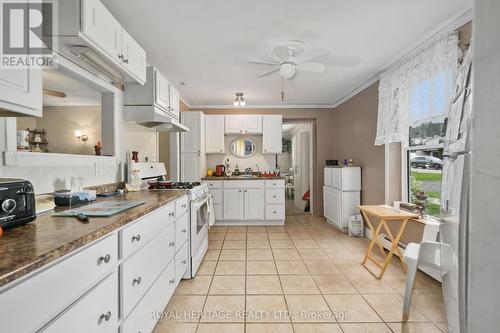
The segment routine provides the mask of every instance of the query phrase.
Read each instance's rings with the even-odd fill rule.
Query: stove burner
[[[201,183],[199,182],[192,182],[194,183],[186,182],[176,182],[162,181],[158,181],[156,182],[149,182],[149,189],[191,189],[197,186],[201,185]]]

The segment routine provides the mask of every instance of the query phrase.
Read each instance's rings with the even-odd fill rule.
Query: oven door
[[[191,239],[191,256],[194,256],[198,251],[202,244],[207,241],[208,237],[209,213],[209,195],[205,195],[192,202],[191,203],[191,215],[190,219]]]

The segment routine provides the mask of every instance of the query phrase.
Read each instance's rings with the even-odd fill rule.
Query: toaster
[[[5,228],[10,228],[26,224],[36,219],[36,211],[34,189],[30,182],[22,179],[0,178],[0,227]]]

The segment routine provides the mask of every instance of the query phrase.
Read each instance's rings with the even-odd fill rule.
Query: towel
[[[208,203],[208,209],[209,223],[209,227],[213,226],[215,223],[215,214],[213,202],[213,198],[212,194],[209,194]]]

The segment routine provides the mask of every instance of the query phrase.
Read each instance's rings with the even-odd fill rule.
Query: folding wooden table
[[[399,249],[398,244],[409,220],[418,218],[417,214],[402,211],[398,211],[389,206],[375,205],[363,205],[358,206],[372,234],[372,238],[362,263],[364,267],[379,279],[382,278],[392,258],[393,254],[397,255],[403,264],[404,269],[407,269],[406,265],[403,260],[403,255]],[[384,250],[383,244],[379,238],[382,227],[384,228],[386,233],[392,244],[388,254]],[[377,245],[385,259],[382,263],[370,255],[375,243]],[[380,273],[377,275],[370,271],[365,264],[368,259],[381,269]],[[395,237],[386,222],[391,221],[399,222],[400,225]],[[375,229],[369,216],[375,217],[381,220]]]

